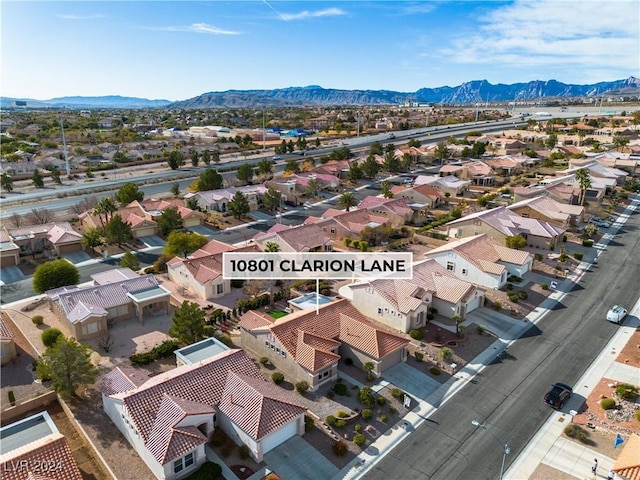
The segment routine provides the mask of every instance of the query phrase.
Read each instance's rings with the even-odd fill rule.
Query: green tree
[[[94,208],[92,214],[98,216],[103,227],[110,221],[113,215],[118,209],[117,205],[114,200],[110,197],[106,197],[99,200],[97,204]]]
[[[457,315],[454,315],[452,318],[453,322],[454,321],[456,328],[456,334],[459,335],[460,335],[461,325],[464,320],[461,316]]]
[[[44,186],[44,179],[39,169],[36,168],[33,173],[32,178],[33,183],[36,188],[43,188]]]
[[[83,233],[81,242],[83,246],[90,248],[93,253],[95,253],[95,248],[100,246],[104,244],[102,233],[99,228],[90,228]]]
[[[209,166],[211,162],[211,155],[209,151],[208,150],[204,150],[202,153],[202,159],[203,163],[207,166]]]
[[[225,181],[215,168],[206,168],[200,175],[198,179],[198,192],[207,192],[210,190],[217,190],[223,187]]]
[[[91,350],[85,345],[79,343],[73,338],[60,337],[52,347],[48,348],[38,362],[37,373],[40,378],[50,378],[52,388],[64,399],[71,398],[80,386],[94,383],[99,370],[93,365],[90,358]]]
[[[55,288],[72,285],[76,285],[80,279],[80,275],[78,269],[72,264],[66,260],[62,259],[41,263],[36,269],[33,275],[32,283],[33,289],[36,293],[42,293]]]
[[[273,162],[267,159],[263,159],[258,162],[257,167],[257,171],[259,175],[269,175],[273,173]]]
[[[13,191],[13,181],[9,175],[3,172],[0,176],[0,187],[10,193]]]
[[[125,222],[119,214],[115,214],[104,227],[104,234],[106,239],[109,244],[115,244],[121,247],[123,243],[133,239],[133,235],[131,225],[127,222]]]
[[[140,263],[136,255],[132,252],[126,252],[121,258],[119,262],[119,266],[123,268],[129,268],[134,271],[140,270]]]
[[[228,210],[235,218],[240,219],[250,212],[250,206],[247,197],[241,191],[237,191],[232,199],[228,204]]]
[[[178,211],[175,207],[170,207],[165,209],[157,221],[158,225],[161,235],[165,237],[173,231],[182,230],[184,226],[182,217]]]
[[[382,144],[378,141],[376,141],[370,145],[369,155],[373,156],[378,155],[382,156],[384,152]]]
[[[55,167],[51,170],[50,175],[52,180],[55,184],[60,185],[62,184],[61,174],[60,170],[56,167]]]
[[[370,381],[374,379],[375,377],[374,371],[375,367],[375,366],[374,362],[369,361],[362,364],[363,369],[366,373],[366,379]]]
[[[547,138],[545,141],[545,146],[550,150],[554,148],[556,146],[558,138],[557,134],[554,132],[550,132],[552,133],[549,133]]]
[[[205,312],[201,309],[197,303],[193,302],[183,301],[180,307],[174,312],[172,320],[173,323],[168,332],[169,335],[188,345],[198,342],[204,338],[205,316]]]
[[[184,154],[178,150],[174,150],[168,153],[167,162],[171,170],[176,170],[180,168],[180,167],[184,165]]]
[[[505,242],[506,246],[510,248],[517,249],[524,248],[526,245],[526,240],[523,236],[519,235],[514,235],[516,236],[510,236],[506,237]]]
[[[120,203],[121,206],[125,206],[134,201],[142,201],[144,197],[144,192],[140,191],[137,185],[131,182],[127,182],[121,186],[115,195],[115,200]]]
[[[355,160],[349,165],[348,180],[354,184],[356,184],[361,180],[364,175],[363,169],[362,169]]]
[[[237,178],[244,184],[250,184],[252,180],[254,175],[254,171],[251,165],[245,163],[239,167],[236,173]]]
[[[180,195],[180,186],[178,182],[174,182],[176,183],[173,183],[171,188],[171,192],[174,198],[178,198]]]
[[[300,171],[300,167],[296,159],[291,159],[287,161],[287,162],[284,169],[284,172],[288,174],[292,174],[299,173]]]
[[[307,185],[305,193],[310,197],[315,197],[319,194],[321,187],[319,181],[315,178],[310,178]]]
[[[365,160],[362,165],[362,170],[364,174],[367,178],[371,179],[375,178],[378,173],[380,169],[380,166],[376,160],[374,154],[369,154]]]
[[[218,164],[221,160],[220,152],[218,150],[214,150],[211,155],[211,160],[214,164]]]
[[[178,256],[186,257],[193,252],[204,245],[208,242],[207,237],[206,236],[195,233],[180,231],[172,231],[167,238],[165,246],[163,250],[163,256],[170,258]]]
[[[268,187],[267,192],[263,195],[262,202],[265,209],[270,212],[274,212],[280,209],[282,198],[282,193],[278,190],[273,187]]]
[[[444,160],[448,159],[450,155],[450,153],[446,143],[442,142],[438,143],[434,151],[434,156],[442,165],[444,162]]]
[[[200,157],[197,151],[195,150],[193,150],[190,155],[190,157],[191,163],[193,167],[197,167],[200,159]]]
[[[586,196],[586,191],[590,188],[592,183],[590,177],[588,168],[579,168],[575,173],[575,178],[578,182],[580,190],[580,205],[584,205],[585,200]]]
[[[353,193],[349,192],[344,192],[338,200],[338,205],[343,208],[348,212],[353,207],[357,205],[358,203],[357,199]]]
[[[383,180],[381,183],[381,192],[384,198],[389,198],[387,199],[393,198],[393,194],[391,190],[391,184],[389,180]]]
[[[274,242],[267,242],[265,245],[265,250],[263,251],[270,252],[277,252],[281,251],[281,249],[280,245]]]

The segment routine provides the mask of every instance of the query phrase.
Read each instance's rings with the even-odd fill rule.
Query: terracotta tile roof
[[[343,313],[340,313],[340,332],[339,339],[344,343],[348,344],[357,349],[364,352],[369,356],[376,359],[381,359],[390,353],[404,347],[409,341],[397,335],[387,332],[376,327],[371,323],[357,320]]]
[[[7,323],[6,323],[3,315],[0,315],[0,339],[5,340],[9,340],[15,337],[12,331],[9,327]]]
[[[258,440],[278,430],[306,412],[306,407],[293,402],[290,396],[279,387],[273,384],[254,377],[230,371],[226,376],[225,388],[220,401],[219,408],[233,423],[237,425],[252,438]]]
[[[433,253],[438,253],[452,250],[483,271],[495,274],[500,274],[505,270],[504,266],[496,263],[500,261],[518,265],[523,265],[531,255],[527,252],[509,248],[501,244],[485,234],[475,235],[451,242],[430,251],[424,255],[428,257]]]
[[[287,230],[283,230],[277,233],[281,240],[288,244],[295,252],[303,252],[314,248],[332,243],[331,238],[326,235],[316,224],[310,224],[306,225],[301,225]]]
[[[274,318],[270,316],[254,310],[251,310],[246,312],[242,315],[238,324],[238,328],[243,328],[248,331],[260,328],[268,327],[274,323]]]
[[[158,282],[153,274],[149,274],[104,285],[82,287],[66,292],[56,289],[46,292],[50,300],[57,301],[62,308],[68,320],[73,323],[81,321],[86,315],[94,310],[100,314],[105,309],[128,304],[132,302],[128,294],[159,286]]]
[[[32,234],[45,234],[47,233],[56,226],[64,230],[68,230],[73,231],[73,228],[69,222],[54,222],[56,223],[51,223],[36,225],[30,225],[7,229],[8,234],[15,240],[18,237],[29,236]]]
[[[415,296],[423,297],[425,293],[423,289],[411,281],[394,279],[378,279],[369,282],[376,292],[395,307],[398,311],[406,314],[416,309],[422,304],[422,299]]]
[[[414,191],[432,199],[436,199],[442,196],[439,191],[435,188],[429,185],[425,184],[421,184],[414,187],[413,188]]]
[[[295,356],[296,362],[301,366],[311,372],[315,372],[323,368],[336,363],[340,359],[339,355],[335,354],[332,350],[339,347],[340,343],[333,340],[321,337],[302,331],[298,331],[298,338]]]
[[[271,234],[286,230],[292,228],[293,228],[293,226],[280,223],[277,223],[272,226],[266,231],[257,233],[253,238],[256,240]]]
[[[144,371],[136,369],[132,367],[121,366],[115,368],[104,377],[101,386],[102,393],[106,396],[110,396],[119,393],[130,391],[135,389],[146,382],[150,378]]]
[[[581,215],[584,210],[584,207],[579,205],[572,205],[559,202],[547,196],[538,196],[530,199],[526,199],[506,207],[511,210],[524,206],[528,206],[533,209],[551,218],[562,221],[568,221],[568,218],[572,215]]]
[[[614,464],[613,469],[617,474],[626,480],[640,480],[640,437],[636,434],[631,434],[627,439],[619,456]]]
[[[51,480],[83,480],[82,475],[74,458],[68,443],[62,434],[56,432],[0,456],[0,468],[2,480],[25,480],[29,478],[40,479],[45,478]],[[28,465],[60,465],[63,467],[47,469],[47,477],[39,476],[35,473],[26,471],[23,469],[10,467],[21,464]]]
[[[413,278],[412,282],[432,293],[434,297],[441,299],[454,304],[467,299],[476,291],[476,287],[471,283],[458,279],[454,274],[443,267],[434,260],[430,260],[414,263],[413,268]]]
[[[65,228],[59,225],[54,225],[47,233],[48,240],[55,245],[69,243],[76,243],[82,241],[82,235],[71,228]]]

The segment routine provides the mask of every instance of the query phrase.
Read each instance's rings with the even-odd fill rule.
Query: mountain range
[[[160,108],[183,109],[210,108],[245,108],[336,105],[395,105],[410,102],[425,104],[430,103],[458,104],[480,102],[501,102],[529,100],[554,100],[612,95],[635,97],[640,97],[640,78],[630,77],[622,80],[581,85],[567,84],[554,80],[544,81],[536,80],[525,83],[505,84],[492,84],[485,80],[467,82],[455,87],[422,88],[414,92],[402,92],[387,90],[352,90],[326,89],[316,85],[267,90],[233,90],[205,93],[196,97],[176,102],[117,96],[83,97],[76,96],[55,98],[48,100],[18,99],[5,97],[0,99],[0,107],[7,108],[26,101],[26,106],[32,108]]]

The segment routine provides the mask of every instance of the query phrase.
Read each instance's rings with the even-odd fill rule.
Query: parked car
[[[606,320],[615,323],[620,324],[624,319],[627,316],[628,312],[625,308],[619,305],[614,305],[607,313]]]
[[[274,155],[273,158],[274,162],[275,161],[282,159],[283,158],[279,155]]]
[[[560,383],[555,383],[545,395],[544,398],[544,402],[549,405],[555,408],[559,409],[563,407],[565,402],[572,394],[572,388],[566,384]]]
[[[597,218],[593,218],[593,216],[589,221],[589,223],[591,223],[599,227],[605,228],[609,228],[610,226],[611,225],[607,222],[603,220]]]

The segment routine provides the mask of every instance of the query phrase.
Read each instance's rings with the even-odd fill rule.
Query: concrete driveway
[[[213,236],[217,234],[219,232],[215,230],[208,227],[204,225],[200,225],[198,226],[194,226],[187,229],[193,232],[207,237],[208,238]]]
[[[524,320],[517,319],[488,308],[479,308],[470,313],[467,313],[463,325],[467,326],[472,323],[485,326],[490,332],[502,339],[511,340],[519,337],[522,333],[521,325]]]
[[[274,216],[263,212],[258,211],[254,211],[249,214],[252,218],[253,218],[258,221],[262,220],[264,221],[268,221],[273,220]]]
[[[24,275],[21,271],[17,266],[9,266],[0,268],[0,283],[5,285],[19,281],[25,279]]]
[[[331,478],[338,473],[339,469],[328,460],[314,448],[303,438],[298,436],[294,436],[285,442],[264,455],[264,460],[267,464],[269,469],[276,472],[280,478],[290,480],[325,480]]]
[[[442,385],[438,381],[402,362],[400,362],[382,374],[383,378],[390,383],[414,397],[420,399],[426,399],[429,395],[437,390]]]
[[[78,264],[92,259],[93,258],[83,251],[79,251],[77,252],[73,252],[62,254],[62,257],[68,261],[74,264]]]
[[[148,247],[164,247],[165,245],[165,241],[161,238],[159,236],[153,235],[149,235],[151,236],[145,236],[139,237],[139,240],[143,242]]]

